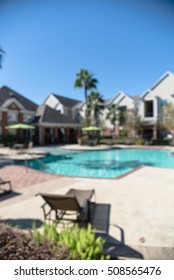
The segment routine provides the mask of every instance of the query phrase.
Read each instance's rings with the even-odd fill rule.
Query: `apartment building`
[[[6,86],[4,86],[0,88],[0,138],[4,139],[11,136],[11,138],[15,137],[19,139],[27,139],[25,140],[32,138],[32,131],[22,130],[7,130],[6,126],[11,124],[20,123],[29,123],[34,119],[35,115],[38,105],[33,102],[22,95],[18,93],[12,89]]]
[[[60,96],[54,94],[50,94],[45,100],[42,105],[39,106],[30,100],[10,88],[4,85],[0,90],[0,135],[1,141],[9,142],[12,139],[16,139],[18,141],[26,142],[29,140],[33,140],[34,144],[38,145],[51,144],[75,143],[80,125],[80,121],[78,118],[78,107],[81,102],[77,100],[72,99]],[[34,130],[25,130],[19,129],[13,130],[5,128],[11,124],[15,124],[18,123],[31,123],[36,126]]]
[[[120,109],[124,112],[134,109],[136,109],[140,118],[141,122],[141,133],[143,139],[156,139],[160,134],[159,120],[162,113],[163,106],[167,103],[174,103],[174,74],[168,71],[162,75],[158,81],[150,88],[146,90],[138,96],[128,96],[125,92],[121,91],[111,100],[107,101],[103,115],[104,120],[105,119],[108,111],[107,107],[113,104],[117,104]],[[113,132],[113,126],[108,119],[105,122],[105,132],[108,133]],[[122,130],[122,125],[118,122],[115,133],[118,136],[121,128]]]
[[[77,143],[77,137],[80,126],[79,111],[78,109],[81,104],[81,102],[77,100],[50,93],[41,106],[39,106],[36,112],[36,116],[34,122],[38,129],[38,144],[54,144]]]
[[[140,96],[139,111],[139,115],[141,116],[142,124],[142,130],[143,138],[148,139],[152,138],[156,139],[160,131],[158,124],[159,124],[159,118],[162,112],[162,111],[164,104],[169,103],[173,103],[174,105],[174,74],[170,72],[166,72],[151,88],[147,90]]]
[[[0,134],[1,138],[9,136],[17,136],[22,139],[26,140],[32,138],[35,144],[53,144],[76,143],[81,124],[85,117],[86,103],[81,101],[61,96],[53,93],[49,94],[40,106],[8,87],[4,85],[0,90]],[[137,110],[141,120],[142,137],[145,139],[156,139],[160,133],[159,122],[159,117],[162,111],[164,104],[169,103],[174,103],[174,74],[171,72],[167,72],[151,87],[138,96],[130,96],[121,90],[111,99],[105,100],[105,109],[101,112],[100,117],[103,128],[103,133],[107,134],[114,133],[118,136],[124,124],[117,122],[116,131],[113,131],[113,124],[106,118],[108,111],[108,107],[113,104],[117,104],[122,112],[126,112],[135,109]],[[21,122],[26,123],[31,123],[35,125],[35,130],[31,131],[23,130],[6,130],[7,125]]]

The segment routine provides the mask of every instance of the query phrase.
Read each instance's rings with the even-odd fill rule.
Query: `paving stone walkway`
[[[47,173],[29,168],[26,170],[25,166],[12,165],[8,165],[0,168],[0,177],[4,180],[9,180],[12,182],[12,186],[13,190],[17,190],[25,187],[34,185],[39,183],[48,181],[56,179],[60,177],[61,176]]]

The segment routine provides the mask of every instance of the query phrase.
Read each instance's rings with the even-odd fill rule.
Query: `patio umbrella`
[[[88,126],[90,127],[85,127],[81,129],[84,131],[98,131],[102,129],[94,126]]]
[[[29,129],[27,130],[31,129],[35,129],[35,126],[27,124],[22,123],[19,123],[15,124],[9,125],[4,128],[9,129],[27,129],[25,130]]]

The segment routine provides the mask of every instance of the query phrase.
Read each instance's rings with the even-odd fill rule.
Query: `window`
[[[127,107],[125,106],[120,106],[119,108],[121,112],[126,112],[127,111]]]
[[[16,111],[8,111],[8,124],[15,123],[19,122],[18,121],[18,112]]]
[[[153,117],[154,116],[153,109],[153,101],[145,101],[145,117]]]
[[[29,113],[24,113],[23,116],[23,122],[26,123],[30,122],[32,120],[33,116]]]

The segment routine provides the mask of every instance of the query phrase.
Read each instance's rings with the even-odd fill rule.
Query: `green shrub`
[[[145,143],[146,142],[142,139],[139,139],[135,140],[134,144],[137,145],[144,145]]]
[[[122,137],[126,137],[128,134],[127,130],[123,129],[121,130],[120,131],[120,136]]]
[[[70,259],[68,249],[60,244],[55,245],[55,244],[48,240],[42,240],[42,242],[37,242],[33,237],[32,233],[23,233],[21,230],[12,228],[11,226],[0,223],[0,260],[32,260],[36,259],[41,260],[61,260]]]
[[[61,244],[65,244],[70,251],[70,258],[75,259],[88,260],[92,260],[109,259],[109,256],[105,256],[104,253],[103,244],[104,246],[104,240],[100,237],[96,238],[96,235],[94,231],[93,232],[90,223],[87,228],[79,228],[77,224],[72,228],[67,228],[69,227],[64,228],[60,233],[57,232],[56,227],[57,226],[53,225],[45,224],[43,227],[43,233],[38,232],[35,228],[34,232],[34,236],[37,241],[42,242],[47,239],[52,241],[53,242]]]
[[[109,259],[109,255],[105,257],[103,248],[104,242],[104,240],[100,237],[96,238],[96,234],[92,230],[90,223],[87,228],[80,228],[76,225],[73,229],[66,228],[62,231],[61,232],[59,236],[59,241],[64,244],[65,243],[70,250],[73,258],[77,256],[78,255],[79,256],[81,260],[94,260],[105,259]]]
[[[125,137],[121,137],[119,136],[114,138],[114,143],[117,144],[125,144],[127,138]]]
[[[171,140],[169,139],[164,139],[166,138],[162,139],[156,139],[152,141],[152,144],[155,145],[170,145]]]

